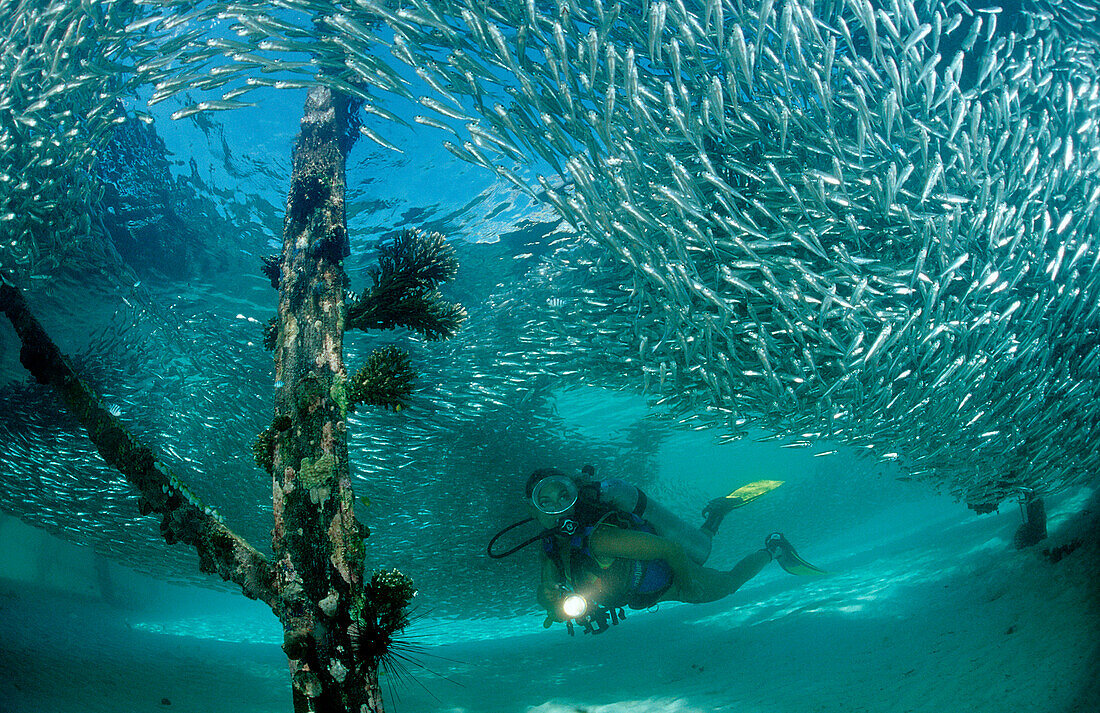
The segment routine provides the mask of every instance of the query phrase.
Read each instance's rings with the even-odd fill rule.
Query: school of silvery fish
[[[650,2],[643,12],[563,3],[546,17],[531,3],[502,7],[497,17],[477,16],[472,9],[425,3],[384,15],[395,33],[394,54],[419,67],[450,106],[428,97],[420,104],[465,122],[463,97],[472,97],[479,116],[457,153],[510,177],[503,160],[532,150],[564,177],[564,185],[541,181],[546,198],[575,226],[633,268],[625,291],[606,295],[623,319],[588,328],[609,335],[629,329],[641,357],[645,389],[658,392],[690,418],[719,423],[731,431],[763,421],[809,445],[822,436],[873,449],[881,458],[900,459],[909,474],[942,482],[975,506],[996,502],[1026,486],[1042,489],[1088,477],[1092,467],[1096,293],[1088,287],[1100,253],[1092,241],[1099,226],[1096,30],[1059,31],[1045,12],[1017,13],[1011,31],[996,32],[1000,9],[973,12],[962,3],[874,4],[855,2],[760,4],[759,10],[712,1],[690,12],[679,2]],[[493,104],[479,98],[504,95],[512,100]]]
[[[464,379],[459,370],[434,391],[433,419],[477,402],[479,414],[525,402],[537,374],[646,391],[680,423],[735,437],[756,426],[787,437],[791,447],[825,442],[858,446],[981,507],[1030,488],[1046,493],[1087,479],[1100,463],[1092,444],[1097,437],[1100,228],[1100,26],[1096,4],[1031,2],[1004,9],[956,1],[862,0],[556,2],[451,0],[193,3],[141,0],[133,3],[8,3],[14,31],[3,38],[0,96],[0,217],[6,236],[0,267],[24,278],[42,277],[92,230],[81,219],[96,190],[80,171],[117,118],[116,101],[151,84],[154,104],[187,91],[217,93],[174,116],[240,107],[256,87],[300,88],[322,82],[365,99],[364,135],[385,146],[389,94],[419,103],[417,122],[455,134],[447,149],[552,204],[582,237],[541,264],[518,294],[500,294],[495,314],[514,316],[513,349],[485,348],[497,370]],[[418,457],[413,442],[470,425],[458,418],[451,426],[412,420],[405,435],[375,436],[364,465]],[[477,340],[472,326],[462,342],[436,359],[461,360],[458,347]]]

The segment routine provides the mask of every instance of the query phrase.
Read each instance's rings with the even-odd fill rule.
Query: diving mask
[[[547,515],[559,515],[569,511],[576,503],[579,495],[577,486],[572,479],[562,475],[554,475],[541,480],[532,488],[531,502],[539,511]]]

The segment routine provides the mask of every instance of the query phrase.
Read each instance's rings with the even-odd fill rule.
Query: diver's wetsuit
[[[672,584],[673,576],[671,568],[665,560],[636,560],[621,558],[609,558],[608,564],[602,564],[591,552],[589,541],[592,533],[600,526],[610,526],[655,534],[655,528],[634,513],[614,512],[612,518],[603,518],[597,523],[579,528],[570,536],[548,533],[543,541],[543,550],[557,568],[563,580],[572,586],[576,586],[580,577],[585,575],[599,580],[602,588],[600,604],[608,608],[625,606],[635,609],[646,609],[657,603]],[[613,523],[605,522],[612,519]]]

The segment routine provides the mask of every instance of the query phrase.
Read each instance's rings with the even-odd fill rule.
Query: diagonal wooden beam
[[[217,575],[240,586],[246,596],[264,601],[279,615],[284,607],[274,587],[275,573],[270,562],[260,552],[228,528],[179,481],[149,447],[143,444],[108,410],[100,397],[82,380],[30,310],[21,292],[0,278],[0,307],[10,320],[22,343],[20,360],[39,383],[52,386],[84,427],[105,461],[120,472],[141,494],[139,504],[142,514],[156,513],[161,516],[160,530],[168,544],[180,542],[195,546],[202,571]]]

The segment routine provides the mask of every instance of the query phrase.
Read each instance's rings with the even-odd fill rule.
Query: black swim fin
[[[781,533],[773,533],[765,539],[765,547],[772,555],[775,560],[784,570],[793,575],[805,576],[824,575],[828,573],[803,559]]]

